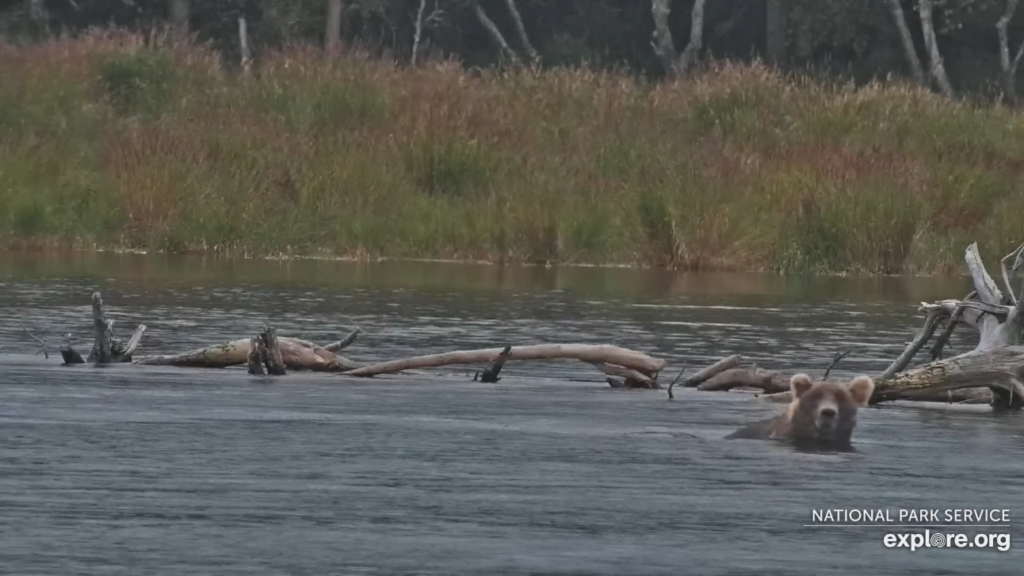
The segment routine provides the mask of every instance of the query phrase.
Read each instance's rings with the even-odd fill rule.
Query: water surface
[[[149,327],[140,353],[171,352],[248,335],[268,320],[283,332],[322,342],[339,338],[356,325],[365,333],[347,354],[362,362],[461,348],[564,341],[621,344],[668,360],[667,377],[736,352],[767,368],[821,372],[836,349],[858,348],[837,374],[878,373],[917,329],[916,302],[966,294],[967,280],[791,278],[751,275],[675,275],[630,270],[514,268],[443,264],[232,261],[91,255],[74,259],[6,254],[0,261],[0,565],[10,574],[709,574],[918,574],[1011,574],[1020,566],[1020,553],[976,550],[888,550],[882,544],[883,528],[805,528],[812,508],[1010,508],[1014,521],[1022,511],[1024,418],[979,407],[904,404],[862,411],[855,454],[806,454],[769,443],[720,440],[735,427],[779,410],[745,395],[686,392],[670,403],[662,392],[610,390],[594,368],[573,362],[509,363],[498,385],[473,383],[471,366],[433,370],[430,375],[366,379],[294,374],[278,379],[249,377],[243,370],[195,370],[123,366],[63,368],[36,355],[24,328],[54,342],[70,331],[88,348],[90,291],[100,289],[122,334],[141,321]]]

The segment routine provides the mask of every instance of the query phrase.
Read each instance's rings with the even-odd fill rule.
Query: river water
[[[809,454],[766,442],[721,440],[732,429],[781,410],[745,394],[684,391],[671,403],[662,391],[611,390],[593,367],[575,362],[508,363],[498,384],[473,383],[471,367],[448,367],[420,376],[362,379],[294,373],[279,379],[251,377],[242,370],[59,366],[59,358],[42,359],[24,329],[55,343],[69,331],[88,349],[90,292],[100,289],[122,335],[141,321],[149,326],[139,354],[172,352],[249,335],[267,320],[282,332],[325,343],[359,325],[365,333],[346,353],[360,362],[455,349],[546,342],[615,343],[667,359],[665,379],[736,352],[765,367],[820,373],[838,348],[858,349],[835,373],[842,377],[880,371],[917,329],[916,302],[966,294],[968,280],[801,278],[721,274],[676,275],[628,270],[515,268],[429,263],[357,264],[100,255],[60,256],[2,254],[0,269],[0,573],[21,575],[386,574],[463,575],[1002,575],[1020,573],[1021,553],[988,549],[886,549],[882,537],[899,529],[864,526],[809,527],[812,509],[1009,508],[1014,538],[1024,509],[1024,415],[992,413],[987,407],[900,403],[861,411],[854,454]]]

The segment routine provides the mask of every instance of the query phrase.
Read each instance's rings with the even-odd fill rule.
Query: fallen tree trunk
[[[871,400],[873,404],[895,400],[914,400],[923,397],[932,397],[956,390],[986,387],[992,390],[994,406],[1016,409],[1024,408],[1024,346],[1007,346],[990,350],[974,351],[945,360],[933,362],[899,374],[891,378],[876,380],[875,391]]]
[[[783,392],[789,390],[789,378],[777,372],[757,368],[753,369],[735,368],[719,373],[696,387],[700,391],[726,391],[741,387],[760,389],[767,393]]]
[[[655,379],[666,363],[642,353],[611,345],[565,344],[542,344],[536,345],[513,347],[510,354],[513,360],[541,360],[572,359],[592,363],[602,363],[616,365],[637,371],[651,379]],[[494,362],[504,349],[495,348],[489,349],[456,351],[388,361],[343,372],[347,376],[359,376],[368,377],[383,374],[389,374],[408,370],[459,364],[472,364]]]
[[[252,339],[239,339],[217,345],[196,349],[179,354],[142,357],[136,360],[134,364],[149,366],[166,366],[204,368],[223,368],[248,365]],[[314,343],[299,339],[286,337],[276,337],[282,362],[288,370],[304,370],[320,372],[342,372],[363,366]]]

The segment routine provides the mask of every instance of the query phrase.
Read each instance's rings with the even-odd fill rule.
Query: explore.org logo
[[[1011,544],[1011,538],[1009,533],[979,533],[972,535],[961,533],[951,533],[933,532],[929,529],[925,529],[922,533],[887,533],[883,538],[883,545],[889,548],[908,548],[912,552],[922,548],[949,548],[968,549],[977,548],[981,549],[990,548],[1002,552],[1010,551]]]
[[[811,523],[803,526],[818,528],[888,528],[882,539],[883,546],[892,549],[907,549],[912,552],[923,549],[985,549],[1007,552],[1012,548],[1008,509],[851,509],[812,509]],[[892,529],[910,529],[896,531]]]

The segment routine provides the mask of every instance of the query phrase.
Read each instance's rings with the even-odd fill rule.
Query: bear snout
[[[838,425],[838,406],[830,402],[826,402],[818,407],[817,416],[815,425],[820,435],[827,436],[833,433],[836,429]]]

